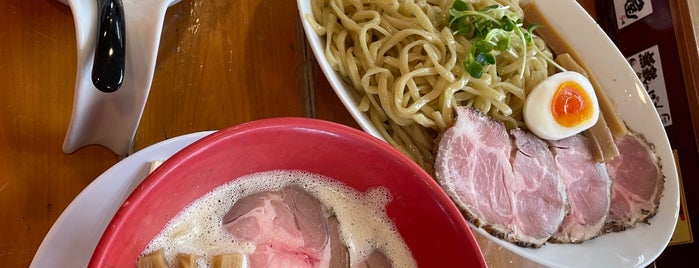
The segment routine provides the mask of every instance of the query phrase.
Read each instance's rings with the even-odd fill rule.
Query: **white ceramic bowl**
[[[657,154],[661,157],[663,172],[666,177],[665,190],[657,215],[650,220],[650,225],[643,224],[625,232],[607,234],[581,244],[548,244],[540,249],[522,248],[492,236],[480,228],[474,229],[504,247],[520,255],[547,266],[558,267],[644,267],[657,258],[667,245],[672,235],[677,220],[679,208],[679,183],[673,155],[663,126],[650,98],[638,78],[617,48],[581,6],[575,0],[536,0],[544,14],[550,22],[572,45],[586,62],[607,92],[621,117],[631,129],[641,132],[655,146]],[[352,90],[330,66],[323,53],[325,40],[316,34],[306,18],[312,12],[309,0],[297,0],[300,15],[307,38],[321,68],[338,97],[361,127],[367,132],[377,137],[382,138],[366,114],[357,109],[358,101],[350,94]]]

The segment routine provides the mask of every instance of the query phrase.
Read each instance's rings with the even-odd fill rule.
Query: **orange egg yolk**
[[[565,127],[573,127],[590,119],[593,115],[593,106],[589,96],[579,83],[572,81],[567,81],[560,84],[560,85],[554,94],[551,105],[552,105],[552,114],[557,123]]]

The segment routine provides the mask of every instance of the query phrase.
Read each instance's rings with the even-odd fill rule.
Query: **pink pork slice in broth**
[[[636,134],[631,133],[620,138],[616,142],[620,156],[607,162],[607,169],[612,179],[611,204],[609,216],[605,227],[606,231],[621,231],[634,226],[640,222],[648,223],[648,220],[656,214],[664,189],[664,175],[662,174],[660,160],[655,154],[651,145],[642,137]]]
[[[462,107],[456,108],[457,118],[455,125],[444,132],[440,140],[435,167],[437,180],[460,208],[468,220],[492,234],[506,240],[522,246],[541,247],[557,229],[567,211],[567,203],[564,189],[550,152],[543,141],[532,135],[518,130],[513,131],[514,142],[502,123],[483,115],[477,109]]]
[[[255,252],[248,256],[249,267],[349,267],[349,255],[345,246],[340,241],[337,221],[333,216],[329,216],[322,204],[313,196],[298,186],[289,186],[277,191],[269,191],[254,193],[237,201],[223,218],[223,227],[237,239],[250,242],[256,245]]]
[[[570,207],[570,211],[563,221],[557,233],[551,238],[551,242],[574,243],[580,243],[600,235],[610,208],[610,191],[611,181],[604,165],[596,162],[590,150],[589,140],[581,135],[575,135],[568,138],[556,141],[550,141],[551,148],[555,156],[555,160],[566,188]]]

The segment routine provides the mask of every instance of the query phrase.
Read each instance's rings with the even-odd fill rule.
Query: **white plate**
[[[673,155],[665,131],[650,99],[643,86],[623,56],[596,23],[575,0],[536,0],[542,12],[556,29],[574,46],[604,87],[612,101],[617,105],[618,112],[630,128],[644,134],[648,140],[654,144],[662,162],[663,172],[666,177],[665,190],[657,215],[650,220],[651,225],[641,224],[633,229],[622,232],[607,234],[581,244],[548,244],[539,249],[522,248],[489,235],[480,228],[474,228],[500,245],[527,258],[547,266],[558,267],[644,267],[656,259],[668,244],[676,225],[679,209],[679,184]],[[381,138],[379,133],[370,122],[367,115],[357,109],[357,100],[352,97],[349,86],[345,84],[338,74],[331,69],[323,54],[324,42],[313,30],[304,17],[312,14],[310,0],[297,0],[299,11],[308,40],[322,70],[338,96],[360,126],[367,132],[377,137]]]
[[[135,188],[148,174],[151,162],[164,160],[191,143],[213,132],[211,131],[194,133],[169,139],[143,149],[122,160],[110,168],[98,177],[81,192],[69,205],[59,217],[47,234],[32,260],[30,267],[86,267],[99,240],[111,219],[123,202]]]

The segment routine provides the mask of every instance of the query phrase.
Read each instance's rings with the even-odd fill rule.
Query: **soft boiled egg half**
[[[599,115],[599,105],[593,87],[588,79],[579,73],[570,71],[564,71],[550,76],[536,86],[528,95],[524,106],[523,115],[525,123],[529,130],[541,138],[549,140],[557,140],[569,137],[590,128],[597,122]]]

